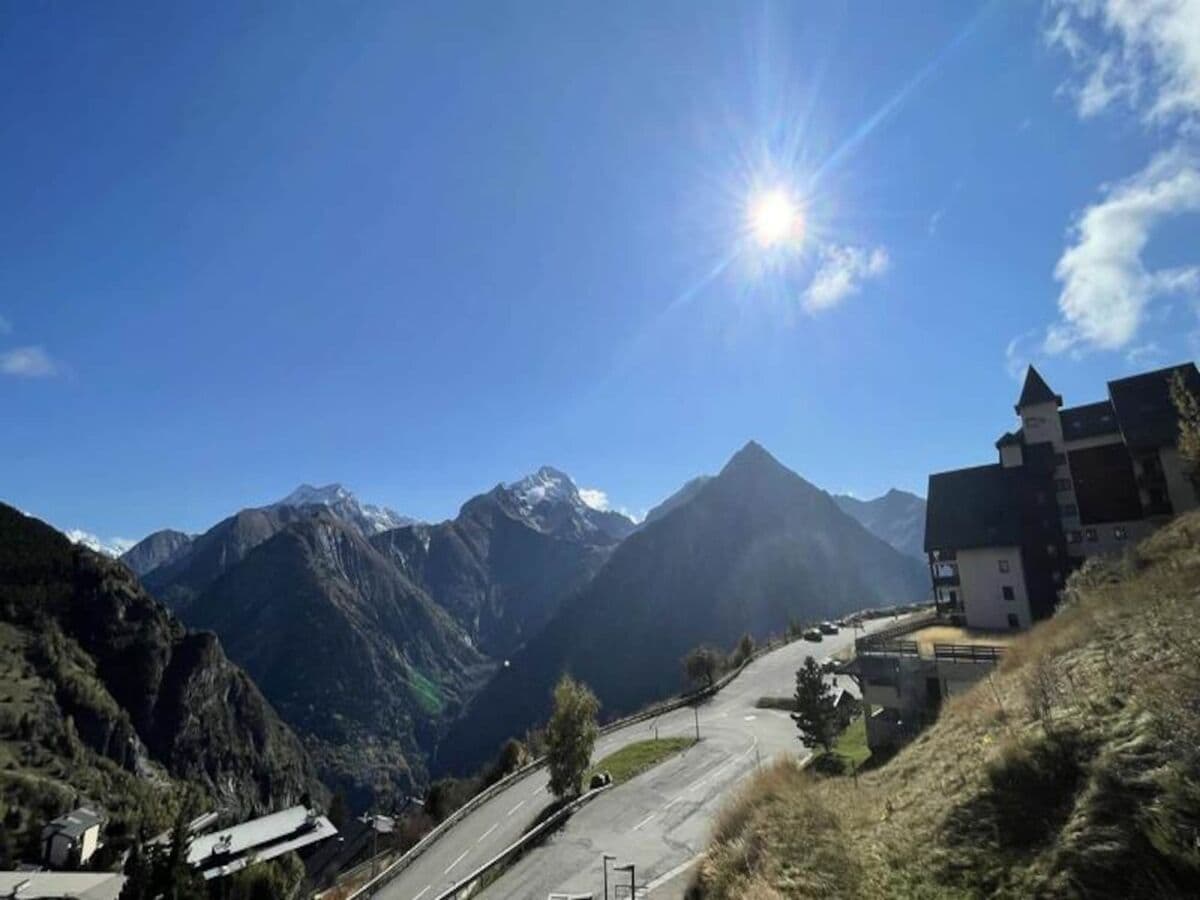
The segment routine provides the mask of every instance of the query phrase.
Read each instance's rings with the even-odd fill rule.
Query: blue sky
[[[61,526],[135,538],[161,526],[200,530],[237,508],[277,499],[300,482],[342,481],[366,499],[430,520],[451,516],[468,496],[550,462],[607,495],[612,506],[642,512],[695,474],[714,471],[750,437],[821,487],[870,497],[894,485],[923,493],[928,472],[991,460],[993,439],[1010,424],[1016,370],[1032,359],[1070,403],[1101,398],[1105,379],[1195,356],[1200,180],[1196,163],[1200,86],[1199,2],[951,3],[392,4],[4,4],[0,22],[0,498]],[[765,247],[747,217],[774,190],[794,214],[786,240]]]

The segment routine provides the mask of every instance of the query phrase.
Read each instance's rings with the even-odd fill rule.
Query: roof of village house
[[[80,837],[90,828],[101,825],[104,821],[103,815],[92,809],[87,807],[81,807],[71,812],[53,819],[46,825],[45,830],[74,838]]]
[[[1048,402],[1054,402],[1061,407],[1062,397],[1053,391],[1034,367],[1031,364],[1028,368],[1021,393],[1015,407],[1018,412],[1025,406]]]
[[[20,900],[48,900],[62,898],[75,898],[79,900],[117,900],[126,880],[124,875],[108,872],[52,872],[0,871],[0,897],[16,897]]]
[[[1024,439],[1022,429],[1018,429],[1015,433],[1006,431],[996,442],[995,446],[998,448],[1016,444],[1022,444]]]
[[[1019,504],[1013,501],[1025,473],[1021,467],[1006,468],[999,463],[933,474],[929,477],[924,550],[967,549],[989,546],[1015,546],[1021,543],[1021,526]]]
[[[1170,384],[1172,375],[1178,372],[1191,392],[1200,396],[1200,373],[1191,362],[1108,382],[1108,388],[1111,402],[1126,443],[1133,449],[1149,449],[1175,444],[1178,439],[1178,415],[1171,397]]]

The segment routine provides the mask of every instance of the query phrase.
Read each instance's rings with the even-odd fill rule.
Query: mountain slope
[[[487,756],[504,739],[545,718],[551,685],[564,669],[589,684],[601,699],[606,717],[626,712],[681,688],[680,659],[688,649],[703,642],[729,647],[746,630],[760,637],[786,627],[790,618],[821,619],[863,607],[920,600],[928,590],[923,568],[866,531],[823,492],[784,467],[753,442],[737,453],[717,477],[704,484],[692,499],[625,539],[590,583],[488,685],[439,747],[438,765],[453,770],[469,769]]]
[[[502,485],[465,503],[456,519],[437,525],[419,525],[390,531],[372,538],[372,544],[463,625],[483,651],[500,658],[509,655],[546,624],[566,598],[581,589],[599,568],[615,544],[634,528],[632,521],[618,513],[595,510],[585,505],[569,476],[545,466],[536,473],[509,486]]]
[[[193,536],[175,530],[165,529],[151,534],[120,555],[119,559],[124,563],[136,574],[141,576],[159,567],[175,561],[185,554],[194,540]]]
[[[51,797],[51,806],[71,801],[71,792],[93,790],[103,794],[94,798],[129,815],[128,821],[148,821],[157,805],[173,803],[183,782],[200,787],[212,801],[243,812],[286,805],[307,792],[322,795],[311,763],[296,737],[284,726],[244,671],[229,662],[213,634],[190,632],[143,590],[124,566],[70,543],[66,537],[44,524],[0,503],[0,645],[5,689],[0,699],[0,754],[9,760],[0,770],[6,798]]]
[[[177,612],[183,612],[189,604],[226,571],[238,563],[253,549],[293,522],[303,518],[307,515],[302,508],[279,506],[279,507],[243,510],[223,520],[193,540],[186,550],[174,559],[142,575],[142,582],[152,593]]]
[[[367,542],[360,532],[327,510],[307,506],[304,515],[246,554],[187,607],[185,618],[191,624],[216,631],[233,659],[245,667],[289,724],[302,736],[326,782],[342,789],[359,806],[400,796],[427,782],[422,748],[433,745],[446,718],[453,716],[486,674],[484,660],[455,622]]]
[[[685,483],[684,486],[656,506],[649,510],[642,523],[642,527],[660,519],[672,511],[688,502],[699,493],[706,483],[713,478],[708,475],[702,475],[694,478]]]
[[[886,494],[868,501],[863,501],[847,495],[835,495],[834,499],[842,510],[856,519],[874,534],[904,554],[925,562],[924,537],[926,501],[919,496],[892,488]]]

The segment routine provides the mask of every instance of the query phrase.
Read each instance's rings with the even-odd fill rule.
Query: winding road
[[[762,696],[788,696],[794,692],[794,674],[807,654],[821,659],[849,646],[856,635],[848,628],[817,643],[799,640],[759,657],[719,693],[699,707],[700,742],[646,773],[595,798],[538,848],[529,852],[481,894],[488,900],[507,898],[545,898],[552,894],[602,894],[601,854],[616,855],[615,865],[634,864],[640,897],[644,885],[652,896],[676,894],[666,886],[676,883],[705,847],[720,801],[748,774],[780,753],[805,753],[788,713],[754,707]],[[551,801],[544,769],[516,781],[451,828],[404,871],[374,895],[391,900],[431,900],[515,841]],[[693,708],[687,707],[606,734],[597,742],[595,760],[631,743],[655,736],[691,735],[696,730]],[[629,874],[609,871],[610,896],[615,896],[614,885],[629,885]],[[891,618],[868,622],[868,632],[895,622]],[[846,678],[842,685],[854,689]]]

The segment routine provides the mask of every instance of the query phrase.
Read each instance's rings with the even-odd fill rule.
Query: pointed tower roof
[[[1063,402],[1061,395],[1054,393],[1042,377],[1031,364],[1027,371],[1021,394],[1014,408],[1019,414],[1022,407],[1049,402],[1054,402],[1057,406],[1061,406]]]

